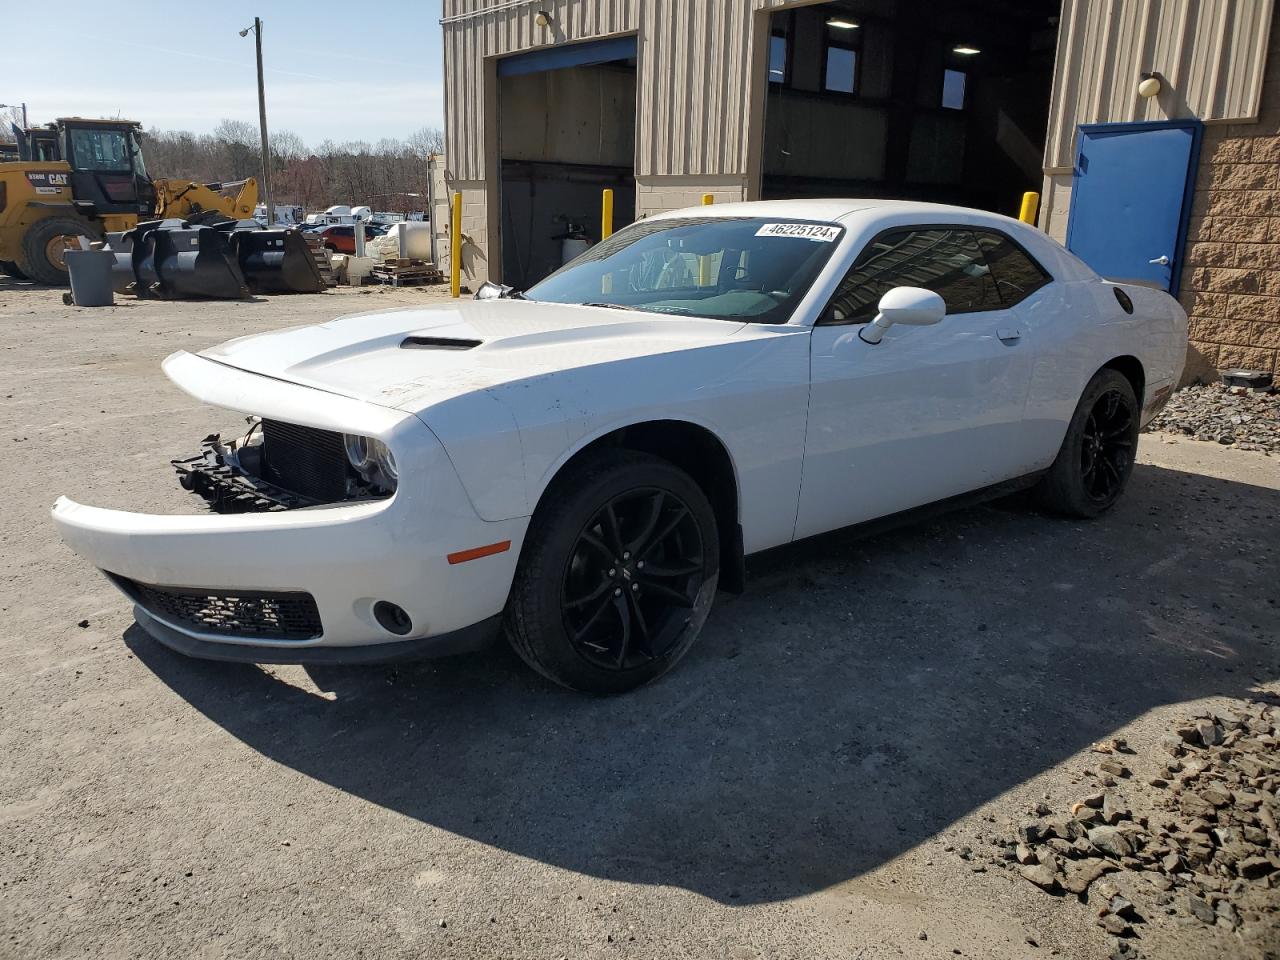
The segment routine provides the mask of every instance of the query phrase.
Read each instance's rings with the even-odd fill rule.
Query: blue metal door
[[[1074,170],[1067,238],[1067,247],[1104,277],[1150,283],[1177,292],[1201,132],[1201,122],[1193,120],[1087,125],[1079,126],[1079,146]]]

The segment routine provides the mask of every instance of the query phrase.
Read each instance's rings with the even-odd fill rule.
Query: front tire
[[[719,575],[719,549],[715,515],[703,491],[689,475],[663,459],[636,452],[613,450],[591,455],[555,479],[530,525],[506,614],[506,633],[514,649],[533,669],[565,687],[593,694],[616,694],[636,688],[666,673],[688,652],[710,612]]]
[[[76,238],[84,237],[90,240],[100,239],[87,224],[73,217],[55,216],[36,221],[26,232],[21,243],[21,258],[17,263],[19,270],[36,283],[54,286],[69,286],[69,275],[64,256],[66,249],[75,249]]]
[[[0,260],[0,272],[13,279],[21,281],[27,279],[26,275],[19,269],[16,263],[12,261]]]
[[[1055,462],[1037,488],[1041,502],[1051,510],[1072,517],[1093,518],[1110,509],[1123,493],[1133,468],[1140,426],[1140,408],[1133,388],[1128,379],[1114,369],[1102,369],[1094,376],[1084,390]]]

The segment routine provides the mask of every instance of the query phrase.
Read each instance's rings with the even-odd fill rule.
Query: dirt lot
[[[271,669],[186,660],[159,647],[135,627],[126,601],[57,540],[46,513],[56,494],[134,509],[197,509],[178,489],[166,462],[235,419],[200,407],[165,381],[157,363],[172,350],[365,309],[438,301],[439,292],[351,292],[240,303],[135,303],[90,311],[63,306],[57,292],[0,284],[0,359],[4,420],[0,678],[0,957],[732,958],[1105,957],[1111,949],[1093,904],[1044,893],[992,858],[1039,802],[1059,814],[1096,780],[1091,742],[1120,735],[1136,750],[1123,789],[1139,794],[1162,758],[1157,743],[1192,712],[1280,694],[1280,459],[1146,435],[1128,496],[1109,517],[1090,524],[1047,519],[1021,503],[997,503],[868,541],[834,536],[754,560],[749,593],[720,601],[696,649],[670,678],[631,696],[601,701],[572,695],[538,680],[506,650],[405,668]],[[1177,899],[1165,914],[1136,877],[1112,875],[1146,916],[1134,946],[1149,958],[1259,957],[1267,932],[1204,925]]]

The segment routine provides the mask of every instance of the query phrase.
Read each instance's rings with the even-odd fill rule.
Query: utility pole
[[[28,127],[27,104],[24,102],[20,104],[22,115],[22,125],[24,132]],[[20,105],[0,104],[0,109],[13,108]]]
[[[266,117],[262,51],[262,21],[255,16],[253,26],[239,31],[243,38],[251,28],[255,35],[257,74],[262,160],[262,179],[263,195],[268,229],[274,224],[275,214],[272,200],[269,143]]]

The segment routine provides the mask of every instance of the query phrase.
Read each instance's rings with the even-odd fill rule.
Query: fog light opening
[[[373,614],[379,625],[389,632],[400,636],[407,635],[412,629],[412,620],[404,609],[393,603],[386,601],[377,601],[373,606]]]

